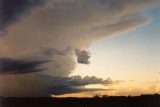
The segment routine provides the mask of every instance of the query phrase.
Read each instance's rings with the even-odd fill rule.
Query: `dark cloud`
[[[112,83],[111,79],[103,80],[102,78],[98,78],[94,76],[89,77],[91,76],[86,76],[82,78],[81,76],[73,76],[69,77],[54,77],[53,81],[54,80],[55,81],[54,85],[58,85],[61,84],[65,86],[82,86],[92,84],[108,84]]]
[[[31,7],[35,6],[36,5],[41,3],[43,1],[41,0],[0,0],[0,30],[4,29],[4,27],[5,27],[9,24],[13,23],[14,21],[18,19],[18,17],[24,13],[25,12],[29,11]]]
[[[89,52],[85,50],[75,49],[75,53],[77,57],[77,62],[80,63],[85,64],[89,64],[90,63],[89,59],[90,57]]]
[[[32,61],[15,59],[7,58],[0,58],[0,74],[21,74],[35,72],[41,71],[46,69],[44,68],[39,68],[39,65],[49,62],[48,60],[42,60],[38,61],[30,60]]]
[[[109,78],[104,80],[102,78],[98,78],[94,76],[87,76],[82,78],[81,76],[77,76],[65,77],[60,77],[44,76],[43,74],[42,78],[46,78],[43,80],[46,80],[50,83],[47,83],[49,88],[47,89],[49,89],[49,93],[51,93],[55,95],[58,95],[72,93],[82,92],[91,91],[98,91],[103,90],[105,89],[95,88],[85,88],[84,86],[93,84],[97,84],[106,85],[112,84],[115,82],[113,81]]]
[[[54,87],[53,90],[49,91],[52,93],[54,94],[52,95],[57,95],[68,94],[73,93],[86,92],[100,91],[105,91],[109,89],[107,89],[93,88],[94,89],[88,88],[89,89],[82,87],[63,87],[59,86],[61,87]]]

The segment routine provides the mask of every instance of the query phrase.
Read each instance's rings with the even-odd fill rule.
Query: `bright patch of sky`
[[[143,27],[136,30],[123,35],[117,36],[94,43],[90,49],[92,56],[90,60],[91,60],[91,64],[87,65],[77,65],[77,68],[73,74],[74,75],[79,74],[84,76],[87,75],[94,75],[105,78],[110,77],[113,79],[122,80],[136,80],[140,81],[159,80],[160,76],[159,71],[160,73],[160,7],[158,7],[145,12],[145,13],[151,17],[151,22]]]

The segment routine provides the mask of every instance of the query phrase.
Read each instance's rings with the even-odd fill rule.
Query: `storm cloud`
[[[39,68],[40,65],[46,63],[50,61],[45,60],[47,61],[43,60],[38,61],[34,60],[36,61],[30,60],[32,61],[26,60],[22,60],[18,59],[20,60],[8,58],[0,58],[0,74],[21,74],[28,73],[37,72],[45,70],[45,68]]]
[[[104,92],[104,89],[96,88],[87,88],[87,89],[83,86],[94,84],[98,84],[107,85],[112,84],[115,82],[113,81],[112,80],[108,78],[109,79],[103,80],[102,78],[98,78],[94,76],[88,77],[90,76],[86,76],[82,78],[81,76],[77,76],[65,77],[53,77],[55,78],[48,76],[43,76],[41,77],[45,78],[49,81],[48,85],[49,84],[48,88],[50,93],[52,93],[54,95],[59,95],[69,93],[76,93],[81,92],[92,91],[96,91],[103,90]]]
[[[75,49],[75,53],[77,57],[77,62],[80,63],[85,64],[89,64],[90,63],[89,59],[90,57],[89,52],[88,52],[85,50],[83,50]]]
[[[17,77],[11,76],[7,78],[9,79],[3,78],[5,77],[0,78],[1,81],[5,81],[6,83],[0,85],[1,86],[6,88],[6,90],[1,90],[1,94],[5,94],[7,96],[13,96],[16,94],[18,94],[20,96],[31,96],[32,93],[32,96],[47,96],[52,94],[53,95],[59,95],[71,93],[87,92],[98,91],[106,91],[111,89],[92,88],[85,88],[85,86],[95,84],[100,84],[105,86],[110,85],[115,83],[117,83],[109,78],[107,79],[98,78],[94,76],[86,76],[82,78],[81,76],[60,77],[55,77],[48,75],[44,75],[38,74],[38,76],[35,76],[31,74],[26,74],[29,76],[24,75],[18,75]],[[20,90],[25,87],[26,89],[26,90]],[[11,88],[12,86],[12,90],[9,90],[9,86]],[[14,91],[17,90],[17,87],[19,91]],[[30,76],[30,78],[28,78],[26,77]],[[38,81],[43,80],[40,82]],[[11,85],[8,85],[9,84]],[[27,92],[26,91],[27,89]]]
[[[5,27],[10,24],[14,23],[17,20],[21,18],[19,17],[23,17],[24,13],[26,13],[30,11],[32,7],[37,6],[35,5],[41,4],[42,0],[0,0],[0,31],[3,30],[5,30]]]
[[[0,31],[0,57],[5,58],[13,58],[11,59],[1,59],[2,65],[1,63],[2,72],[14,73],[15,69],[16,71],[15,73],[39,71],[42,68],[44,72],[36,72],[39,74],[31,74],[19,75],[5,76],[1,75],[0,79],[7,80],[5,85],[1,86],[1,90],[6,90],[3,95],[11,94],[16,96],[20,95],[22,96],[36,94],[37,96],[43,94],[43,95],[50,94],[53,92],[58,93],[66,93],[70,91],[61,92],[64,90],[57,92],[54,87],[57,87],[56,82],[60,84],[60,86],[65,87],[61,84],[68,84],[65,90],[71,90],[71,88],[74,93],[78,90],[85,90],[85,88],[76,88],[82,86],[89,84],[102,84],[104,80],[91,79],[94,83],[90,82],[89,83],[90,79],[83,78],[77,79],[77,77],[70,77],[70,75],[75,68],[76,63],[89,64],[90,54],[86,50],[95,42],[99,40],[129,32],[141,27],[149,23],[150,19],[144,12],[148,9],[156,5],[159,0],[41,0],[46,2],[40,2],[44,5],[39,5],[39,0],[1,0],[0,15],[0,30],[5,28],[5,32]],[[37,61],[22,61],[17,59],[22,58],[27,58],[40,59]],[[53,79],[52,81],[39,75],[48,75]],[[65,82],[67,83],[61,81],[62,77],[66,79],[71,82]],[[53,90],[51,92],[49,87],[53,87]],[[46,63],[49,59],[52,62]],[[12,82],[13,79],[9,79],[14,77],[14,81]],[[74,49],[78,49],[76,53]],[[30,82],[30,80],[34,80],[34,82]],[[72,84],[79,84],[76,86]],[[2,64],[6,62],[6,65]],[[35,90],[38,93],[34,93]],[[56,79],[58,77],[61,79]]]

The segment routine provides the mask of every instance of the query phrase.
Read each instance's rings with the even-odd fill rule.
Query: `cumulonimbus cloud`
[[[42,0],[1,0],[0,3],[0,31],[5,30],[5,27],[9,26],[9,24],[11,24],[15,22],[15,21],[19,19],[19,17],[24,17],[20,15],[23,15],[24,13],[28,13],[31,8],[37,5],[41,4]]]
[[[158,0],[40,0],[44,2],[38,3],[39,0],[24,0],[24,2],[17,0],[12,0],[12,1],[12,5],[4,5],[10,2],[9,0],[1,0],[2,4],[5,8],[0,7],[0,17],[1,21],[0,25],[0,29],[5,28],[5,32],[0,32],[0,57],[15,58],[30,58],[42,60],[51,60],[51,62],[46,64],[41,64],[41,68],[48,68],[43,71],[36,74],[32,74],[33,78],[38,78],[36,82],[28,84],[28,88],[31,85],[36,87],[32,89],[21,90],[19,89],[24,89],[23,85],[16,84],[19,81],[27,81],[31,77],[26,74],[24,79],[16,79],[17,82],[14,82],[15,87],[22,87],[18,89],[13,91],[11,85],[7,83],[0,88],[7,91],[5,94],[10,93],[18,96],[18,92],[19,93],[23,92],[25,95],[40,88],[45,93],[40,93],[42,94],[46,93],[47,89],[43,79],[38,74],[49,75],[53,77],[51,78],[58,77],[69,77],[69,76],[75,68],[76,62],[75,56],[77,55],[77,62],[82,63],[89,63],[89,55],[87,51],[82,51],[88,49],[90,45],[98,40],[106,38],[111,36],[129,32],[143,26],[149,22],[150,18],[142,13],[147,9],[155,6]],[[78,54],[74,54],[75,49],[79,49]],[[10,78],[10,76],[1,76],[0,78]],[[3,71],[2,72],[6,71],[5,66],[3,66]],[[11,77],[20,78],[16,75]],[[38,69],[36,64],[35,66],[37,70]],[[6,13],[7,8],[9,12]],[[37,95],[41,94],[37,92]],[[2,24],[2,19],[4,20]],[[10,17],[6,16],[9,15]]]

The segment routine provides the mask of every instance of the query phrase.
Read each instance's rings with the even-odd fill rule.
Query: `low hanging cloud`
[[[53,80],[54,82],[53,83],[55,86],[62,85],[67,87],[72,86],[83,86],[93,84],[103,84],[104,85],[111,84],[114,82],[112,80],[108,78],[109,79],[103,80],[102,78],[98,78],[94,76],[89,77],[91,76],[86,76],[82,78],[81,76],[73,76],[69,77],[61,77],[63,78],[57,77],[56,79],[56,76]],[[46,78],[51,78],[53,77],[49,77],[49,76]]]
[[[0,57],[6,59],[1,59],[2,64],[0,65],[2,69],[1,72],[6,73],[18,74],[19,73],[25,72],[25,74],[19,75],[0,75],[0,79],[7,80],[3,86],[1,86],[1,90],[7,90],[1,95],[6,95],[11,94],[16,96],[31,95],[36,94],[37,96],[43,94],[43,95],[50,94],[55,90],[50,91],[49,85],[54,86],[53,84],[57,82],[57,80],[61,81],[61,78],[69,78],[69,81],[71,81],[69,76],[75,68],[76,62],[83,64],[89,64],[90,55],[87,50],[95,42],[102,39],[116,35],[129,32],[133,30],[137,29],[147,24],[150,20],[149,16],[143,13],[148,9],[155,6],[159,3],[159,0],[1,0],[0,3]],[[74,89],[79,90],[86,90],[78,86],[74,87],[67,87],[66,90]],[[52,83],[48,82],[51,81],[39,75],[49,75],[53,79]],[[27,58],[36,59],[36,60],[27,61]],[[31,72],[43,70],[43,72],[37,72],[32,74]],[[84,81],[84,79],[79,79],[76,81]],[[101,84],[102,84],[102,81],[95,82]],[[18,60],[22,58],[24,59],[24,61]],[[60,79],[55,80],[58,76]],[[30,83],[29,80],[34,80]],[[66,91],[61,93],[68,93]],[[74,59],[76,55],[77,59]],[[45,61],[50,61],[49,63]],[[3,63],[7,63],[4,65]],[[20,82],[21,84],[17,84]],[[78,84],[77,82],[74,83]]]
[[[28,73],[37,72],[45,70],[45,68],[40,68],[38,67],[42,64],[48,63],[50,61],[48,60],[40,60],[38,61],[34,60],[36,61],[30,60],[32,61],[26,60],[22,60],[7,58],[0,58],[0,75],[3,74],[23,74]]]
[[[96,88],[85,88],[86,85],[97,84],[101,84],[106,86],[109,85],[116,83],[109,78],[107,79],[98,78],[94,76],[87,76],[82,78],[81,76],[62,77],[55,77],[48,75],[43,75],[39,74],[37,77],[32,75],[33,74],[29,74],[27,75],[31,77],[28,79],[27,80],[27,76],[23,75],[22,76],[18,75],[15,79],[15,77],[9,77],[9,79],[4,78],[0,78],[1,81],[6,81],[6,83],[2,85],[8,89],[4,90],[1,90],[0,94],[6,94],[6,96],[13,96],[16,94],[18,94],[20,96],[30,96],[31,93],[33,97],[34,96],[47,96],[51,94],[54,95],[60,95],[70,93],[75,93],[93,91],[106,91],[106,89]],[[19,90],[24,87],[26,88],[26,90],[18,91],[14,91],[18,88],[18,90]],[[12,87],[13,90],[7,90]],[[37,82],[41,80],[44,80],[41,82]],[[11,85],[10,86],[8,85],[7,84],[7,83]],[[26,92],[27,89],[27,93]],[[13,93],[14,92],[16,93]]]
[[[48,83],[49,85],[48,86],[49,92],[53,94],[54,95],[59,95],[69,93],[87,92],[88,91],[98,91],[103,90],[104,92],[104,89],[96,88],[89,88],[87,89],[83,86],[94,84],[98,84],[107,85],[115,83],[115,82],[108,78],[109,79],[103,80],[102,78],[98,78],[94,76],[91,77],[87,76],[82,78],[81,76],[77,76],[65,77],[54,77],[54,78],[50,76],[42,76],[42,77],[47,79],[49,83]]]
[[[80,63],[85,64],[89,64],[90,63],[89,59],[90,57],[89,52],[85,50],[75,49],[75,53],[77,57],[77,62]]]

